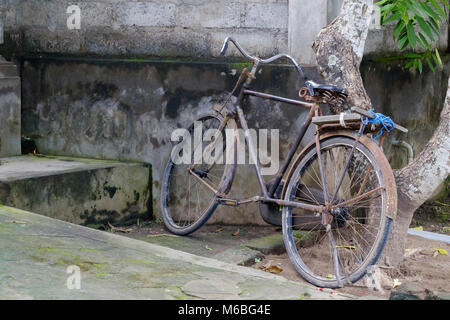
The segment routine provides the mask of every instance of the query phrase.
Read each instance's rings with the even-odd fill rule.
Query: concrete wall
[[[200,114],[210,111],[214,103],[223,101],[226,91],[232,88],[243,65],[230,63],[195,63],[100,59],[87,59],[75,58],[71,60],[48,57],[25,60],[22,67],[23,81],[22,128],[24,134],[35,139],[40,153],[49,154],[95,157],[95,158],[144,161],[152,164],[153,176],[154,213],[158,217],[160,201],[160,184],[163,170],[171,149],[170,139],[173,129],[187,126]],[[282,141],[291,141],[306,114],[299,107],[268,103],[252,97],[247,103],[249,126],[270,129],[279,129]],[[297,97],[297,74],[289,68],[266,67],[259,74],[254,88],[292,98]],[[257,207],[254,205],[237,209],[227,208],[215,216],[216,220],[227,223],[262,223]],[[244,165],[239,167],[233,195],[239,197],[247,196],[259,189],[253,168]],[[288,143],[282,143],[280,154],[287,154]],[[309,69],[309,75],[315,78],[313,70]]]
[[[161,174],[170,149],[168,143],[172,129],[185,126],[199,114],[224,98],[223,90],[231,89],[243,64],[214,61],[225,36],[234,35],[250,53],[267,56],[280,52],[289,52],[305,64],[313,64],[314,60],[309,45],[320,28],[333,18],[339,6],[326,1],[295,0],[239,0],[231,1],[183,0],[153,1],[101,0],[89,1],[47,0],[3,0],[0,14],[5,26],[5,44],[0,46],[0,52],[21,60],[22,92],[22,133],[35,139],[42,153],[150,162],[153,166],[155,216],[158,215]],[[416,153],[422,149],[437,124],[437,116],[442,105],[449,65],[437,76],[426,70],[423,76],[402,70],[396,64],[374,63],[365,61],[361,69],[369,93],[375,101],[376,110],[392,115],[393,119],[411,130],[409,135],[401,138],[413,143]],[[280,154],[284,156],[305,115],[304,111],[294,107],[268,103],[251,98],[247,103],[250,127],[280,128],[281,147]],[[255,84],[257,89],[292,98],[297,98],[297,76],[290,68],[269,66],[263,70]],[[226,208],[215,218],[224,223],[262,223],[256,205],[239,208]],[[374,55],[396,53],[389,28],[370,32],[365,52]],[[234,188],[243,192],[231,196],[242,197],[252,195],[258,186],[252,170],[245,166],[239,168]],[[81,29],[68,30],[66,9],[69,4],[77,4],[81,9]],[[406,154],[388,146],[386,150],[394,168],[405,164]],[[314,68],[308,68],[309,76],[319,80]],[[164,60],[145,60],[149,56],[161,56]],[[446,46],[445,31],[440,44]],[[173,57],[187,58],[182,61]]]
[[[153,202],[155,216],[159,215],[161,176],[170,151],[170,137],[173,130],[188,125],[200,114],[208,111],[214,103],[224,100],[224,90],[230,90],[237,79],[242,64],[224,63],[198,63],[125,60],[47,57],[43,58],[27,58],[22,66],[23,82],[22,129],[24,134],[35,139],[39,150],[43,153],[125,160],[137,160],[151,163],[153,170]],[[431,136],[439,120],[439,113],[443,104],[447,79],[450,73],[450,64],[446,63],[445,70],[434,74],[425,68],[423,75],[402,71],[397,62],[389,63],[363,61],[362,72],[366,87],[373,100],[377,112],[388,114],[397,122],[408,127],[410,133],[406,135],[394,132],[385,144],[385,150],[394,169],[404,166],[407,160],[406,151],[389,146],[390,139],[397,138],[411,143],[417,155]],[[302,108],[250,98],[245,105],[250,128],[280,129],[280,155],[283,160],[306,114]],[[298,90],[297,74],[291,68],[270,66],[263,69],[254,84],[254,89],[296,99]],[[262,223],[256,204],[237,208],[223,208],[214,215],[215,221],[226,223]],[[238,170],[231,195],[240,198],[253,195],[259,189],[253,168],[243,164]],[[319,81],[315,68],[307,68],[308,76]],[[312,139],[311,129],[305,139]]]
[[[4,4],[0,9],[0,15],[3,19],[6,31],[5,38],[6,45],[0,51],[8,55],[33,52],[86,55],[84,54],[129,56],[134,55],[168,57],[210,58],[217,57],[223,40],[230,35],[234,36],[250,53],[265,57],[281,52],[292,54],[300,63],[313,66],[316,62],[311,46],[316,34],[338,14],[342,0],[170,0],[163,1],[149,0],[132,1],[128,0],[104,0],[82,1],[60,0],[3,0]],[[369,32],[365,53],[375,55],[398,53],[399,51],[392,39],[392,25],[379,29],[374,29]],[[67,8],[75,3],[80,9],[80,29],[69,29],[68,24],[73,13],[67,13]],[[448,30],[444,24],[438,46],[443,49],[447,48]],[[232,49],[228,55],[238,55],[237,51]]]
[[[222,41],[229,35],[234,35],[253,53],[265,56],[287,51],[288,0],[182,0],[150,1],[106,0],[84,1],[55,0],[45,1],[36,0],[22,1],[8,1],[3,10],[8,34],[20,33],[20,45],[25,52],[41,52],[83,54],[134,55],[160,56],[209,57],[218,55]],[[67,21],[71,14],[66,13],[68,5],[77,4],[81,10],[81,20],[80,29],[68,30]]]

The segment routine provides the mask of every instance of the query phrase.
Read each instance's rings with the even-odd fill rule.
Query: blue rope
[[[364,125],[371,124],[381,124],[381,128],[380,131],[377,136],[374,137],[373,140],[377,140],[384,132],[389,132],[395,129],[395,125],[391,118],[380,113],[375,113],[373,109],[368,110],[374,117],[375,118],[371,119],[367,117],[363,118],[362,121]]]

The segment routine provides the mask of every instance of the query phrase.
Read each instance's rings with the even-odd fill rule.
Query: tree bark
[[[371,0],[344,0],[341,11],[338,17],[320,32],[313,44],[313,50],[315,51],[319,72],[328,83],[346,88],[349,92],[349,96],[347,100],[349,105],[367,109],[372,108],[372,103],[365,90],[359,69],[362,59],[372,13],[373,5]]]
[[[409,164],[400,170],[395,172],[396,181],[398,190],[398,214],[392,230],[391,235],[384,253],[386,259],[385,263],[393,265],[397,265],[402,261],[406,246],[407,232],[414,213],[425,201],[429,199],[450,173],[450,78],[447,93],[443,108],[441,112],[439,124],[430,140],[419,155]]]
[[[370,110],[372,104],[365,90],[359,69],[363,54],[365,42],[369,27],[373,5],[371,0],[344,0],[339,16],[319,33],[313,44],[313,48],[316,54],[319,72],[327,82],[346,88],[349,92],[348,105]],[[407,166],[395,173],[398,191],[398,206],[397,217],[395,221],[384,253],[384,257],[381,261],[389,265],[397,266],[403,259],[407,236],[407,232],[415,210],[427,200],[446,178],[450,172],[450,80],[447,95],[441,115],[440,123],[431,139],[416,159]]]

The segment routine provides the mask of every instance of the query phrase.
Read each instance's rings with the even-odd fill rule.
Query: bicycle
[[[307,79],[301,66],[288,54],[279,54],[267,59],[262,59],[249,55],[234,38],[227,37],[219,54],[224,55],[228,47],[228,42],[232,42],[243,56],[252,62],[251,70],[244,68],[233,90],[222,105],[216,104],[211,112],[200,116],[186,131],[186,137],[176,141],[164,172],[161,199],[163,221],[168,230],[177,235],[187,235],[195,231],[205,223],[219,205],[236,206],[258,201],[264,221],[276,225],[282,225],[283,240],[291,262],[303,278],[318,287],[335,288],[356,282],[366,274],[368,269],[376,263],[382,252],[397,210],[397,190],[392,170],[380,147],[387,132],[381,131],[380,143],[376,143],[369,135],[378,131],[386,124],[376,122],[376,114],[354,107],[350,111],[324,117],[320,104],[328,104],[336,110],[342,107],[348,95],[345,89],[330,85],[318,84]],[[308,108],[309,113],[276,177],[266,184],[263,178],[260,166],[241,104],[245,96],[252,96]],[[255,77],[258,67],[283,58],[291,62],[305,83],[298,95],[306,101],[295,100],[250,90],[250,86]],[[246,199],[227,199],[236,171],[236,150],[238,142],[238,134],[224,136],[225,132],[237,132],[238,122],[245,133],[246,141],[262,193]],[[212,149],[226,152],[229,161],[222,161],[196,161]],[[296,154],[308,128],[312,123],[315,127],[315,138]],[[196,142],[192,135],[199,126],[212,131],[208,139]],[[181,151],[187,140],[192,147],[194,141],[194,150]],[[230,98],[235,92],[239,92],[236,101],[230,105]],[[392,123],[391,127],[407,132],[405,128]],[[175,157],[185,158],[185,163],[174,161]]]

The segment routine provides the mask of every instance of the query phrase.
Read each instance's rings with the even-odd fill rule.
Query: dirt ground
[[[399,292],[408,292],[421,299],[429,299],[434,293],[438,293],[446,299],[450,299],[450,256],[445,254],[450,252],[450,244],[426,239],[418,236],[408,235],[407,248],[405,252],[404,259],[400,266],[394,269],[383,268],[378,270],[374,276],[378,285],[378,290],[371,289],[367,276],[353,285],[342,288],[334,291],[360,296],[377,296],[381,298],[388,299]],[[151,242],[196,254],[213,257],[217,252],[239,245],[243,245],[256,237],[262,237],[277,232],[281,232],[281,228],[270,226],[265,227],[237,226],[224,226],[206,225],[193,234],[187,237],[179,244],[171,242]],[[420,228],[424,230],[448,235],[450,224],[447,215],[442,220],[442,214],[438,217],[430,212],[430,208],[425,206],[417,211],[410,226],[412,228]],[[281,271],[279,275],[291,280],[304,282],[303,278],[297,272],[291,263],[286,253],[278,255],[266,254],[264,259],[249,267],[261,269],[269,264],[278,266]],[[158,234],[168,234],[161,221],[155,221],[147,225],[131,226],[124,235],[148,241],[152,239],[159,239]],[[442,253],[435,249],[443,249]],[[119,232],[124,230],[114,230]]]
[[[334,291],[348,293],[357,296],[377,296],[388,299],[394,289],[394,280],[411,288],[414,294],[423,299],[430,292],[448,292],[450,295],[450,257],[447,255],[438,254],[435,248],[444,249],[450,253],[450,244],[429,240],[416,236],[409,235],[408,238],[406,257],[398,269],[383,269],[387,277],[383,279],[381,290],[375,291],[367,287],[366,283],[367,277],[354,284]],[[254,265],[253,268],[260,268],[270,262],[279,266],[283,271],[278,274],[290,280],[304,282],[303,278],[300,276],[291,263],[286,253],[281,255],[267,255],[264,260]]]
[[[358,296],[368,295],[389,298],[392,292],[409,292],[422,299],[429,297],[438,292],[450,297],[450,255],[441,254],[435,249],[444,249],[447,253],[450,252],[450,244],[443,242],[429,240],[418,236],[408,235],[407,246],[403,262],[395,269],[382,269],[382,275],[378,275],[377,279],[381,285],[378,291],[368,288],[368,276],[351,286],[336,290]],[[426,203],[415,212],[410,228],[418,228],[426,231],[450,235],[449,207],[430,203]],[[280,275],[288,279],[296,281],[304,281],[295,269],[286,254],[266,256],[266,260],[252,266],[258,269],[272,259],[272,264],[278,264],[283,270]]]

